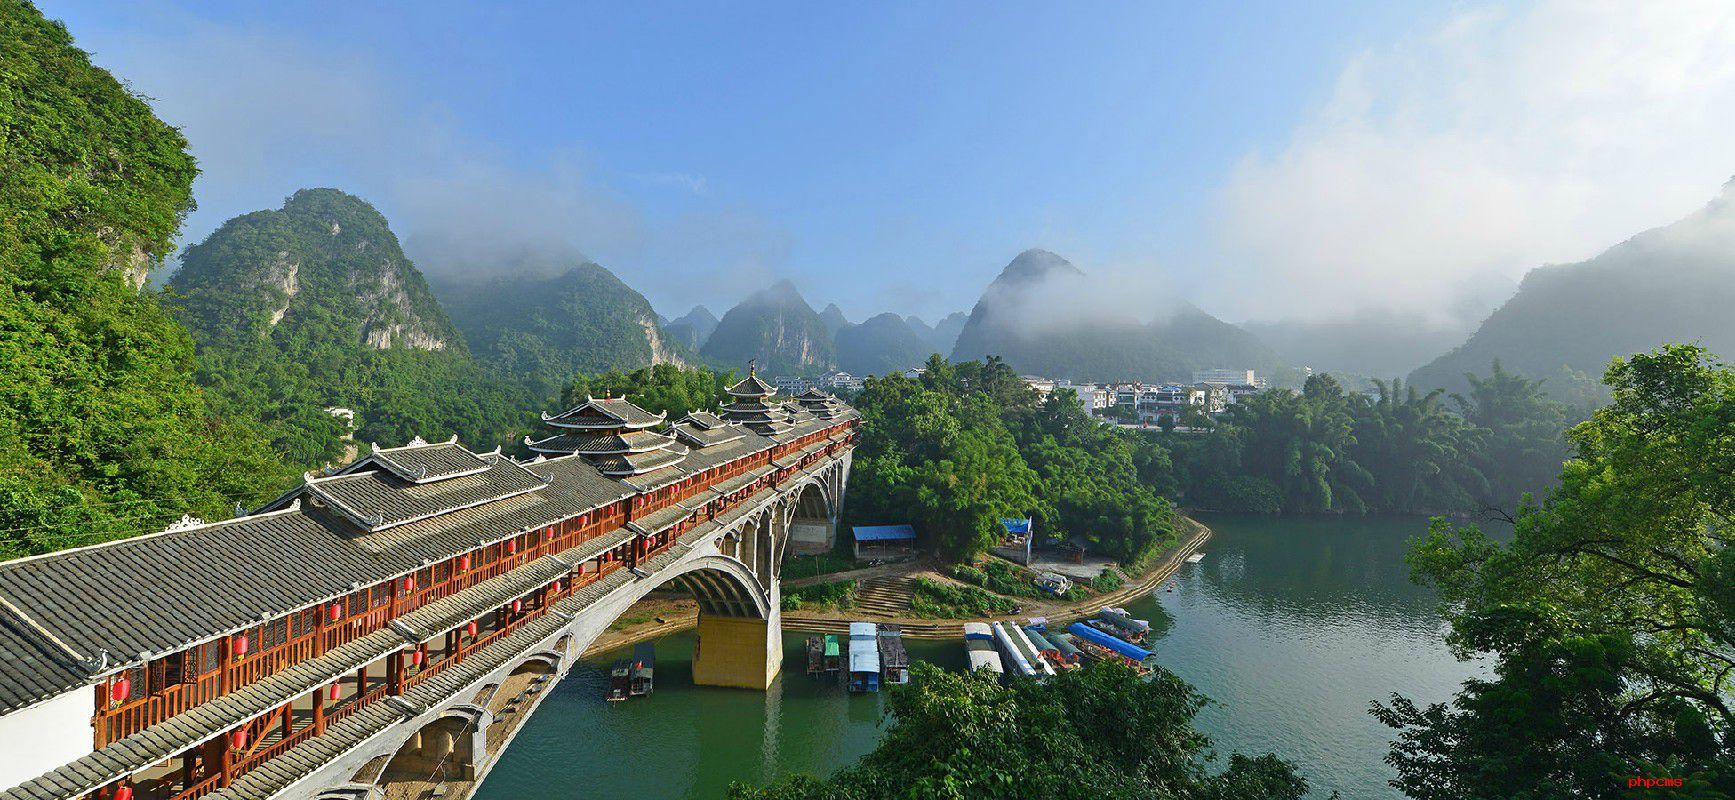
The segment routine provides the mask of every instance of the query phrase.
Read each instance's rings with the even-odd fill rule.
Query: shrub
[[[911,607],[919,617],[952,619],[984,617],[1014,613],[1018,607],[1014,601],[974,586],[961,586],[944,583],[924,578],[917,578],[911,600]]]
[[[781,606],[783,610],[819,610],[830,609],[841,610],[853,607],[858,586],[857,581],[832,581],[797,587],[785,587],[782,595]]]

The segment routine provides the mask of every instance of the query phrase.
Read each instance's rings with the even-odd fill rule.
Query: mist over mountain
[[[832,368],[835,363],[834,343],[825,323],[789,280],[782,280],[747,297],[725,314],[700,351],[704,359],[720,367],[742,368],[749,360],[756,360],[759,370],[766,375],[813,374]]]
[[[691,349],[664,332],[648,300],[607,269],[589,260],[548,277],[536,272],[502,275],[485,281],[465,284],[442,281],[436,284],[440,296],[477,357],[508,378],[524,381],[540,395],[555,394],[578,372],[596,373],[612,369],[629,370],[661,363],[682,363],[693,355]]]
[[[1424,387],[1463,388],[1465,372],[1486,373],[1497,358],[1507,370],[1550,380],[1577,372],[1597,379],[1612,357],[1653,349],[1666,342],[1695,342],[1723,354],[1735,352],[1735,232],[1735,181],[1730,181],[1710,204],[1673,224],[1645,231],[1582,263],[1542,266],[1527,273],[1515,295],[1491,314],[1464,343],[1411,373],[1411,382]],[[1568,387],[1549,387],[1564,392]]]
[[[929,342],[902,317],[893,313],[882,313],[855,325],[847,326],[839,331],[836,338],[837,365],[839,369],[857,376],[884,375],[921,365],[933,351],[929,346]]]
[[[678,342],[695,353],[700,350],[717,326],[718,320],[705,305],[696,305],[684,315],[664,324],[664,332],[672,340]]]
[[[835,338],[839,331],[851,325],[839,307],[834,303],[830,303],[820,312],[819,316],[824,323],[829,334]]]
[[[1247,322],[1240,324],[1289,363],[1322,372],[1380,378],[1404,376],[1463,339],[1473,329],[1471,325],[1444,325],[1397,312],[1369,310],[1344,319]]]
[[[1212,316],[1176,297],[1153,298],[1093,280],[1063,257],[1036,248],[1019,254],[985,290],[956,339],[952,360],[972,360],[997,354],[1019,372],[1079,380],[1189,381],[1194,370],[1212,368],[1252,368],[1269,375],[1288,375],[1289,369],[1282,358],[1248,332]]]

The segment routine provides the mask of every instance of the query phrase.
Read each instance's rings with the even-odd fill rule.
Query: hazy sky
[[[792,278],[816,307],[835,300],[855,320],[886,309],[934,317],[967,307],[1004,264],[1025,247],[1043,246],[1140,293],[1184,295],[1228,319],[1324,316],[1377,305],[1440,314],[1465,287],[1514,278],[1538,263],[1576,260],[1703,205],[1735,171],[1735,3],[1442,4],[1402,2],[1265,4],[1203,10],[1180,4],[873,4],[190,3],[41,1],[87,49],[184,129],[203,168],[185,237],[195,242],[231,215],[274,206],[300,186],[339,186],[378,204],[424,270],[497,270],[534,256],[585,254],[614,270],[672,317],[699,301],[718,311],[779,276]]]

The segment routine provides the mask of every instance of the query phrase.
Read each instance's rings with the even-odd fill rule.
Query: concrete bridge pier
[[[701,613],[698,620],[693,666],[694,684],[765,690],[774,682],[780,671],[782,659],[782,637],[780,612],[777,607],[778,598],[774,594],[770,613],[764,618],[723,616]]]

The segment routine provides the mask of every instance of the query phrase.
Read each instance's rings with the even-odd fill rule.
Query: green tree
[[[983,674],[954,674],[918,662],[909,685],[892,689],[887,701],[888,728],[877,749],[825,781],[801,775],[761,788],[735,784],[728,794],[734,800],[878,800],[882,798],[1077,798],[1081,800],[1143,799],[1299,800],[1308,784],[1289,765],[1269,755],[1256,758],[1232,756],[1226,771],[1213,774],[1205,768],[1212,755],[1210,740],[1191,726],[1205,700],[1192,687],[1162,669],[1146,680],[1124,666],[1102,663],[1063,673],[1046,684],[1020,680],[1003,687]]]
[[[1561,465],[1570,453],[1567,440],[1567,406],[1552,399],[1544,391],[1545,379],[1534,380],[1506,371],[1498,360],[1492,363],[1490,374],[1484,378],[1466,374],[1469,391],[1453,398],[1464,418],[1472,425],[1486,430],[1486,446],[1470,454],[1469,460],[1488,478],[1490,485],[1482,497],[1486,504],[1509,508],[1525,493],[1542,493],[1553,486]]]
[[[703,368],[683,368],[666,363],[627,372],[613,370],[594,375],[578,374],[561,393],[558,410],[569,409],[592,397],[628,397],[636,404],[654,413],[666,412],[670,421],[676,421],[694,411],[714,410],[725,397],[724,389],[737,381],[734,371],[716,372]]]
[[[167,255],[182,215],[193,206],[190,187],[197,170],[180,133],[154,116],[149,106],[75,47],[68,32],[24,1],[0,0],[0,222],[0,437],[0,560],[154,530],[185,512],[216,520],[230,514],[235,503],[261,500],[286,475],[245,417],[218,418],[193,382],[193,344],[144,283],[147,273]]]
[[[1422,708],[1401,697],[1373,709],[1378,718],[1400,731],[1388,760],[1399,769],[1398,787],[1416,798],[1533,798],[1630,796],[1623,781],[1632,776],[1685,778],[1685,791],[1668,796],[1723,797],[1735,794],[1735,717],[1729,706],[1735,672],[1735,559],[1727,527],[1735,502],[1735,374],[1697,347],[1672,346],[1613,363],[1605,377],[1614,401],[1571,432],[1576,457],[1564,466],[1559,485],[1542,504],[1522,507],[1511,543],[1501,546],[1479,531],[1438,522],[1411,556],[1417,578],[1440,588],[1451,627],[1447,640],[1461,656],[1487,655],[1495,666],[1490,677],[1471,680],[1452,702]]]

